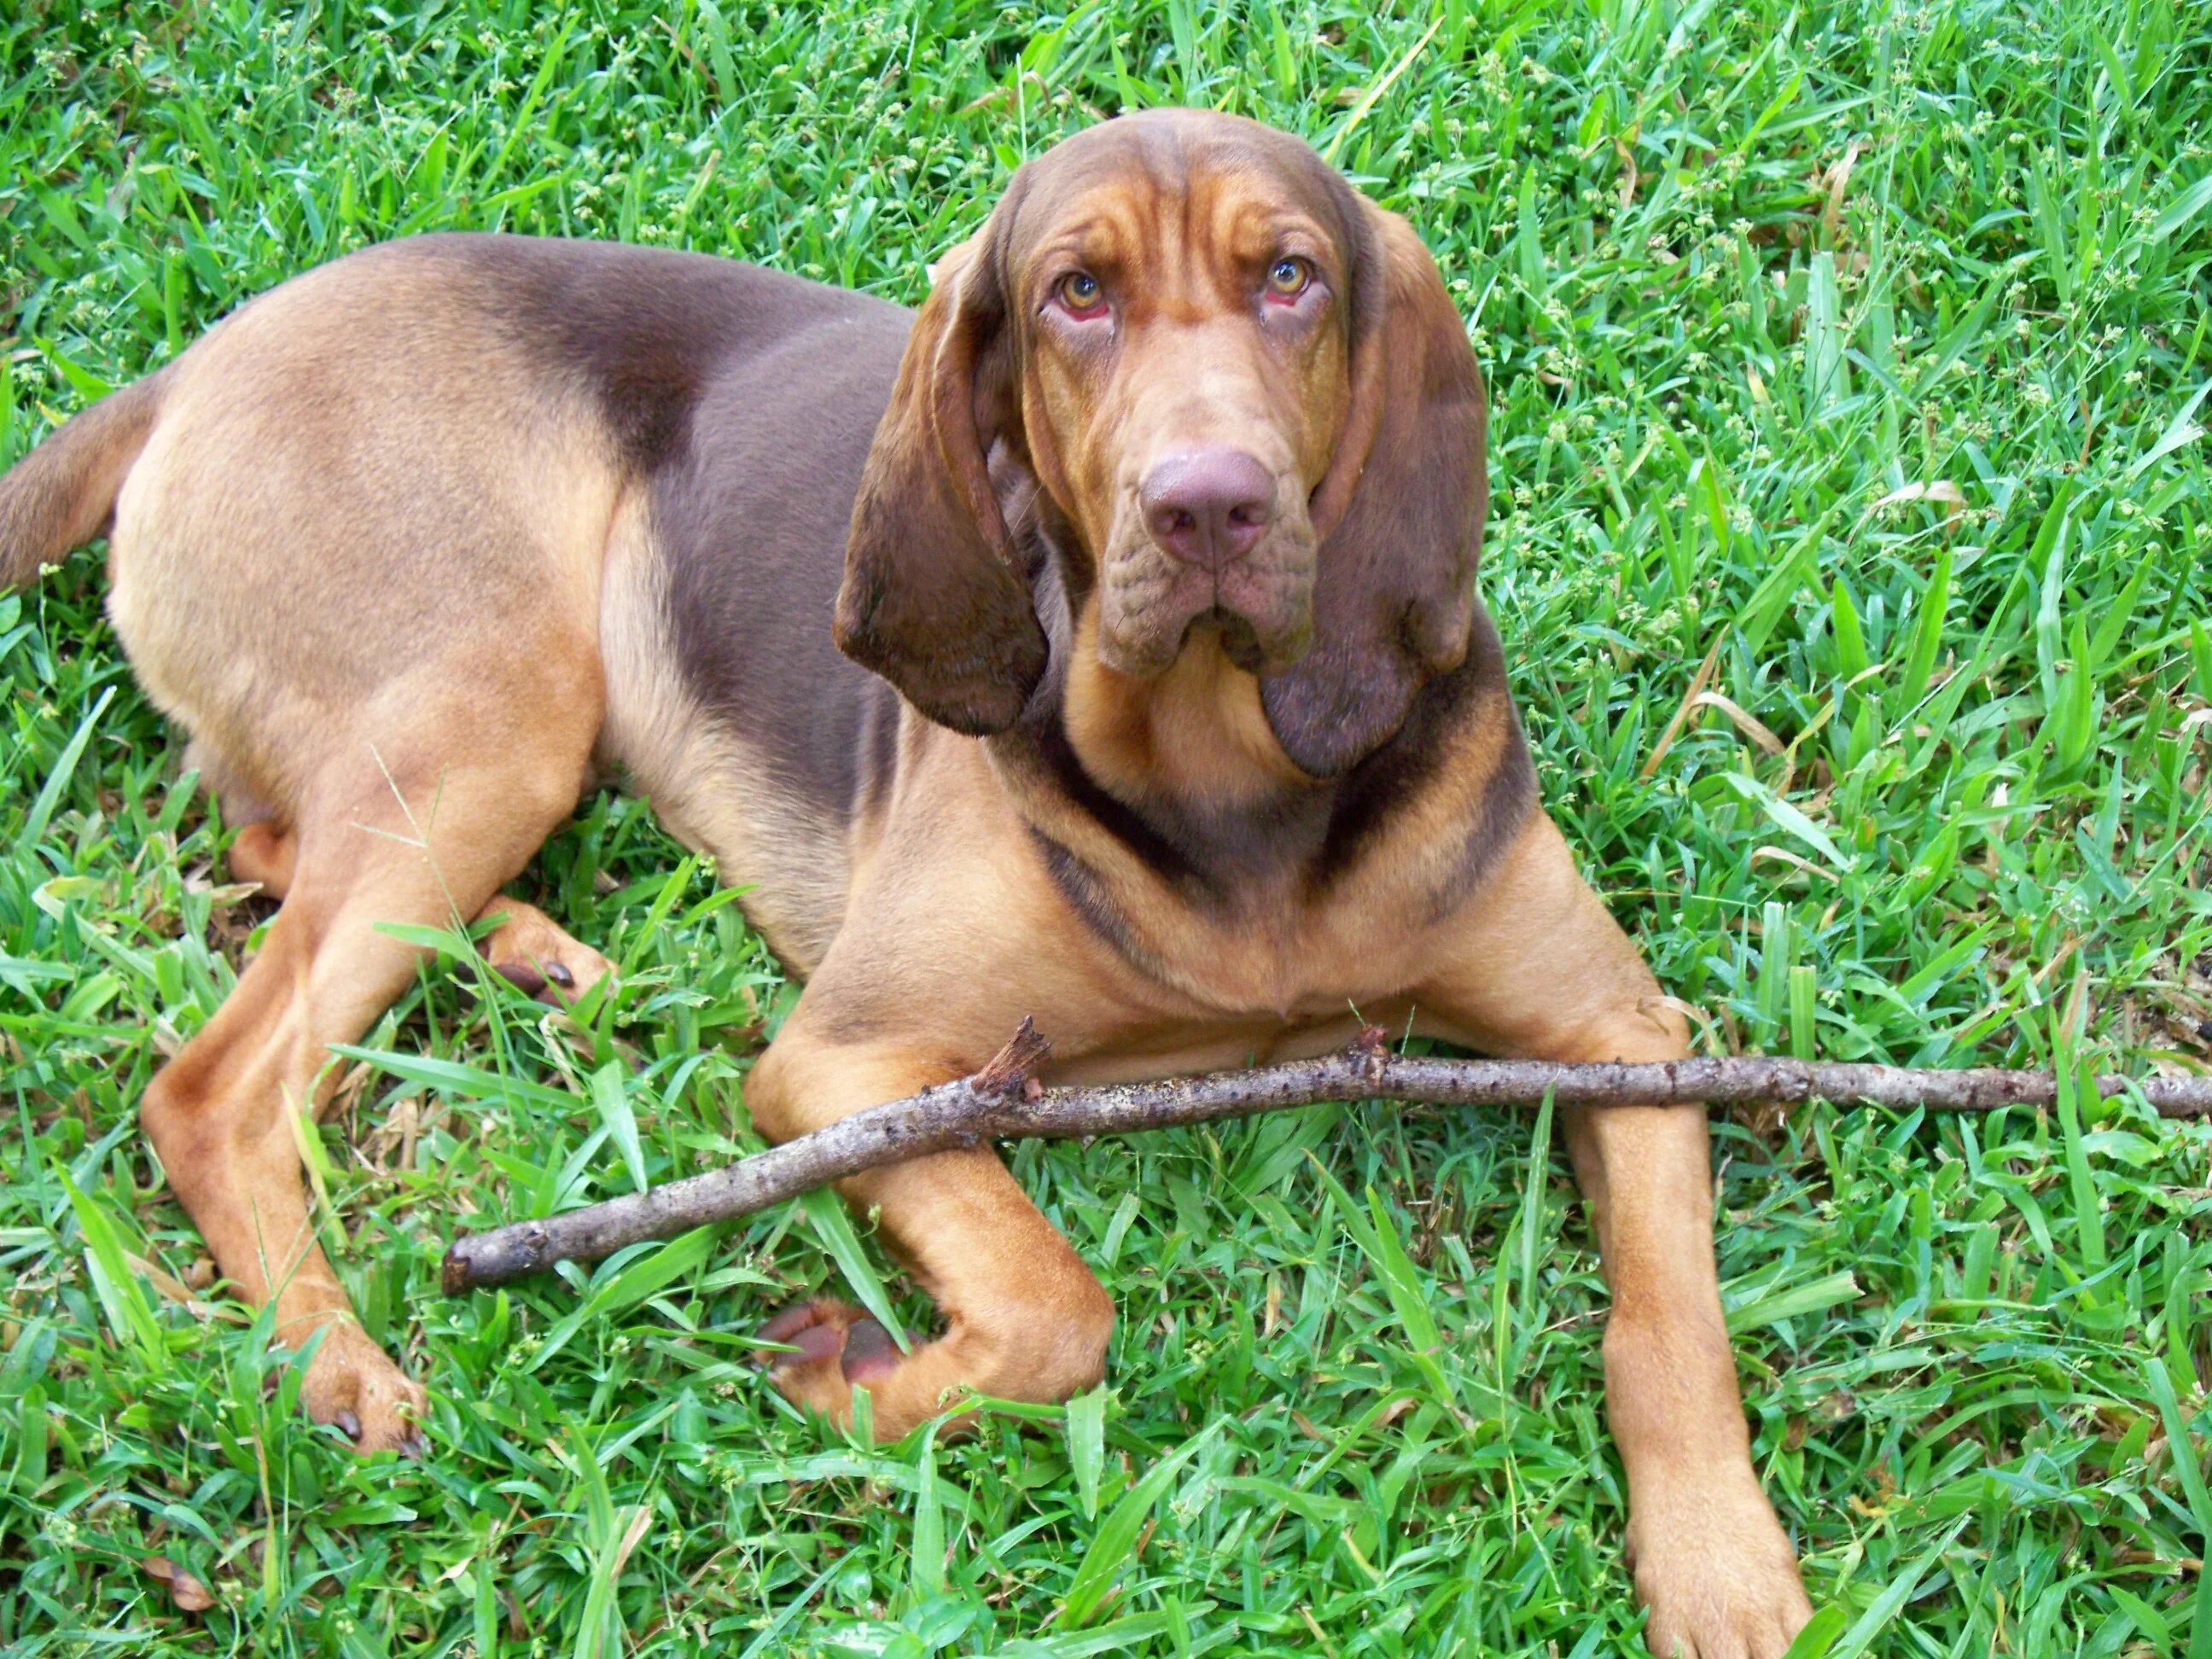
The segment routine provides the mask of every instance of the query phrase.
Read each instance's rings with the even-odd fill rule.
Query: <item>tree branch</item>
[[[1972,1113],[2055,1103],[2057,1082],[2051,1073],[1981,1068],[1948,1071],[1766,1058],[1695,1059],[1644,1064],[1454,1060],[1395,1054],[1373,1027],[1349,1050],[1317,1060],[1147,1083],[1042,1089],[1034,1076],[1049,1046],[1025,1018],[1012,1041],[975,1075],[860,1112],[733,1164],[587,1207],[460,1237],[445,1256],[442,1283],[447,1294],[509,1282],[567,1259],[598,1260],[629,1244],[741,1216],[870,1168],[996,1139],[1087,1138],[1197,1123],[1329,1102],[1390,1101],[1465,1107],[1527,1104],[1550,1092],[1558,1103],[1600,1106],[1729,1105],[1808,1101]],[[2212,1078],[2106,1076],[2095,1080],[2100,1097],[2137,1090],[2162,1116],[2212,1115]]]

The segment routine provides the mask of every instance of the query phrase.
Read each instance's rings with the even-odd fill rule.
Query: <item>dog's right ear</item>
[[[836,643],[847,655],[886,678],[924,715],[960,732],[984,736],[1006,730],[1018,717],[1045,670],[1048,646],[1034,610],[1025,568],[1012,541],[986,468],[992,444],[1018,416],[1009,321],[1000,268],[1003,204],[992,223],[941,261],[904,353],[890,404],[876,432],[855,503],[835,623]]]

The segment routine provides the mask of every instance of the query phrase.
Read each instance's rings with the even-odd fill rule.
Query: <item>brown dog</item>
[[[0,483],[0,570],[15,581],[112,523],[112,617],[149,695],[181,725],[240,836],[234,863],[289,896],[234,994],[149,1090],[143,1126],[227,1277],[295,1342],[323,1330],[305,1388],[310,1410],[374,1448],[407,1442],[422,1392],[361,1334],[309,1224],[288,1114],[309,1104],[331,1043],[356,1038],[416,972],[416,953],[374,927],[504,912],[489,957],[579,989],[605,963],[499,892],[604,766],[621,769],[672,827],[750,887],[747,913],[807,988],[746,1091],[755,1122],[778,1139],[976,1068],[1026,1012],[1053,1036],[1059,1079],[1142,1078],[1336,1048],[1364,1017],[1503,1054],[1646,1060],[1684,1054],[1684,1030],[1543,813],[1474,574],[1486,503],[1484,390],[1462,325],[1420,243],[1296,141],[1238,118],[1165,111],[1108,122],[1021,168],[981,232],[947,258],[919,318],[871,299],[703,257],[500,237],[424,237],[341,259],[254,301],[171,365],[72,421]],[[1628,1545],[1658,1652],[1775,1656],[1808,1614],[1790,1549],[1757,1486],[1716,1285],[1705,1120],[1695,1109],[1570,1111],[1566,1130],[1614,1299],[1604,1346],[1610,1416],[1631,1486]],[[908,1356],[847,1306],[817,1302],[774,1321],[786,1394],[840,1420],[864,1382],[881,1433],[902,1434],[963,1389],[1051,1401],[1097,1379],[1114,1312],[1097,1282],[988,1151],[876,1170],[846,1182],[943,1313],[943,1333]]]

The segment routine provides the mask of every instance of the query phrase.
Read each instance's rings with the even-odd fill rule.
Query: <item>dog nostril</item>
[[[1149,470],[1138,490],[1146,523],[1155,542],[1174,556],[1216,568],[1250,551],[1273,519],[1274,479],[1255,458],[1244,452],[1224,447],[1179,453],[1164,459]]]

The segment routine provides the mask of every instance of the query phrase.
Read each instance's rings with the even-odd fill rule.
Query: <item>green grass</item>
[[[27,3],[0,23],[0,458],[283,276],[376,239],[447,226],[616,236],[739,255],[909,300],[1025,154],[1117,107],[1181,100],[1241,110],[1301,131],[1419,228],[1443,264],[1492,378],[1497,513],[1485,574],[1553,811],[1712,1047],[1911,1062],[2202,1066],[2212,1024],[2207,798],[2212,693],[2212,17],[2189,0],[1491,3],[1376,20],[1364,4],[860,8],[599,0],[562,15],[525,3],[120,6]],[[629,970],[622,995],[580,1036],[513,996],[483,1002],[441,963],[366,1041],[360,1086],[322,1139],[329,1224],[366,1321],[434,1389],[433,1455],[361,1462],[303,1419],[241,1310],[179,1303],[200,1246],[135,1133],[146,1078],[216,1006],[264,910],[222,885],[224,842],[119,656],[91,556],[0,605],[0,1646],[11,1654],[546,1655],[1629,1655],[1640,1641],[1620,1554],[1623,1488],[1599,1413],[1600,1282],[1562,1160],[1522,1116],[1323,1109],[1129,1143],[1016,1151],[1019,1176],[1107,1279],[1122,1310],[1107,1391],[957,1444],[842,1445],[798,1420],[744,1363],[747,1332],[782,1301],[872,1257],[832,1208],[760,1216],[715,1242],[458,1302],[438,1294],[436,1258],[453,1231],[684,1172],[749,1147],[742,1079],[784,1003],[774,964],[709,881],[629,802],[589,800],[523,884]],[[2212,1657],[2206,1483],[2209,1138],[2124,1104],[1952,1123],[1818,1109],[1718,1126],[1722,1261],[1762,1473],[1852,1654]],[[193,1575],[215,1605],[188,1612],[149,1559]]]

